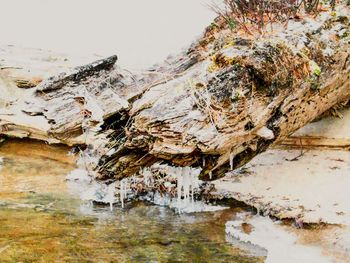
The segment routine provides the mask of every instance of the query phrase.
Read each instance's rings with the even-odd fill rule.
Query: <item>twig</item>
[[[290,159],[285,158],[285,160],[290,161],[295,161],[299,160],[299,158],[303,156],[303,155],[309,151],[310,150],[304,151],[303,149],[302,140],[300,137],[299,141],[300,139],[300,143],[301,151],[299,155],[291,159]]]

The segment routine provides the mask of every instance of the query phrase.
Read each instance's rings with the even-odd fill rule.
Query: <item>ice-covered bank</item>
[[[232,243],[231,237],[242,243],[242,248],[246,242],[254,246],[257,246],[256,250],[262,249],[266,251],[266,263],[296,263],[294,262],[303,263],[331,263],[332,260],[322,255],[322,251],[319,247],[305,246],[297,243],[297,236],[282,229],[280,225],[281,222],[274,222],[267,217],[257,216],[252,217],[246,214],[237,215],[237,220],[226,222],[226,230],[228,241]]]

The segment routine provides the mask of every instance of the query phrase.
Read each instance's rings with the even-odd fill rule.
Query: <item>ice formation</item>
[[[160,193],[156,193],[152,196],[147,196],[146,199],[157,205],[162,206],[168,207],[172,209],[175,209],[179,214],[188,213],[208,212],[212,212],[227,209],[228,207],[207,204],[203,201],[200,201],[194,200],[187,203],[182,200],[180,200],[177,198],[172,198],[166,195],[161,195]]]
[[[114,183],[108,185],[103,183],[98,182],[93,179],[85,169],[75,169],[66,176],[67,184],[69,188],[71,194],[78,195],[82,200],[89,201],[93,201],[101,203],[109,204],[112,210],[114,204],[118,200],[115,198],[116,190],[116,184]]]
[[[198,186],[198,172],[194,171],[195,170],[189,167],[184,167],[177,170],[177,193],[178,211],[180,211],[182,206],[186,207],[192,204],[194,200],[194,187],[196,183]],[[180,204],[183,203],[183,205]]]
[[[227,222],[226,227],[227,241],[232,243],[232,239],[236,240],[235,244],[236,246],[238,241],[243,247],[248,244],[251,245],[256,246],[256,250],[263,250],[267,251],[266,263],[278,263],[282,262],[287,263],[292,263],[296,262],[301,263],[324,263],[331,262],[328,257],[322,256],[320,248],[316,247],[302,245],[297,243],[297,238],[295,234],[286,232],[279,224],[281,222],[274,222],[267,217],[257,216],[250,219],[242,217],[236,220]],[[251,232],[247,233],[243,231],[242,226],[248,223],[252,226]]]
[[[232,153],[231,152],[229,157],[230,167],[231,172],[233,169],[233,162],[234,154]]]
[[[168,191],[175,188],[177,183],[177,194],[176,199],[165,193],[150,193],[144,197],[140,197],[141,200],[146,200],[152,202],[157,205],[166,206],[175,210],[179,213],[186,213],[224,210],[228,207],[217,206],[211,205],[204,202],[195,200],[195,191],[199,190],[203,182],[198,179],[200,169],[188,167],[175,167],[164,165],[155,164],[150,168],[144,168],[140,173],[143,177],[132,177],[126,178],[120,181],[118,191],[118,182],[113,183],[108,185],[104,183],[94,180],[85,169],[75,169],[66,176],[67,183],[71,193],[79,196],[83,200],[108,204],[112,212],[114,203],[120,203],[123,209],[125,206],[125,201],[133,186],[137,185],[140,180],[148,187],[152,189],[155,184],[154,175],[151,169],[166,171],[169,177],[162,183]],[[115,196],[119,192],[119,198]]]
[[[125,180],[121,180],[120,183],[120,199],[122,207],[123,209],[124,207],[124,200],[126,199],[127,195],[126,181]]]
[[[194,192],[197,187],[198,189],[201,182],[198,178],[201,169],[196,169],[188,167],[177,168],[173,168],[173,172],[176,174],[177,182],[177,196],[176,201],[166,196],[162,198],[159,194],[154,197],[154,203],[161,205],[165,205],[171,208],[176,208],[178,213],[185,213],[211,211],[215,211],[219,210],[226,209],[226,207],[216,206],[206,204],[202,201],[194,201]]]
[[[214,211],[226,209],[226,207],[210,205],[202,201],[195,200],[195,195],[196,191],[199,191],[203,183],[198,177],[201,170],[197,168],[185,167],[175,167],[167,165],[155,164],[149,168],[145,168],[139,173],[144,176],[141,178],[136,178],[136,180],[142,180],[146,186],[151,187],[160,182],[165,187],[169,193],[176,189],[176,197],[173,197],[171,194],[155,192],[154,194],[150,191],[146,196],[142,196],[140,200],[145,200],[161,206],[165,206],[175,210],[179,214],[183,213],[204,212]],[[153,172],[159,172],[166,175],[162,180],[155,182]],[[129,178],[128,180],[133,180]]]
[[[111,183],[113,184],[108,185],[107,190],[107,195],[105,196],[105,200],[110,206],[110,210],[113,211],[113,204],[115,200],[115,193],[116,183]]]
[[[147,167],[142,170],[141,174],[143,174],[144,181],[147,187],[150,187],[153,182],[153,175],[150,169],[150,168]]]

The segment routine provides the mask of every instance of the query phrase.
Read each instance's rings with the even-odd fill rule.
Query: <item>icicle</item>
[[[124,194],[123,190],[124,186],[124,182],[121,181],[120,186],[120,198],[122,206],[123,209],[124,207]]]
[[[113,206],[115,191],[115,183],[113,183],[108,186],[107,195],[107,201],[109,201],[110,206],[110,210],[113,211]]]
[[[191,202],[193,206],[194,203],[194,186],[192,181],[191,188]]]
[[[124,207],[124,199],[126,199],[126,183],[124,181],[120,181],[120,199],[122,206],[123,209]]]
[[[257,211],[257,214],[255,215],[260,216],[260,208],[258,207],[256,207]]]
[[[229,161],[230,163],[230,168],[232,172],[233,169],[233,162],[234,154],[232,153],[230,153]]]
[[[191,180],[190,176],[191,169],[188,167],[184,167],[183,170],[183,179],[184,197],[184,203],[185,207],[189,205],[189,200],[190,190]]]
[[[210,170],[209,175],[210,181],[212,178],[212,170],[211,172]]]
[[[179,168],[176,172],[177,176],[177,200],[178,210],[180,213],[181,205],[181,199],[182,193],[181,195],[182,189],[182,177],[181,175],[183,168]]]
[[[145,183],[147,187],[150,187],[152,182],[151,179],[152,181],[152,177],[153,175],[150,169],[148,168],[144,168],[143,172],[144,180]]]

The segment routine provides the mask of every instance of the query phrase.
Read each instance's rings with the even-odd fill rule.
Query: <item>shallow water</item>
[[[64,147],[56,147],[34,142],[5,142],[0,149],[0,156],[4,156],[0,173],[0,262],[263,262],[261,258],[255,258],[227,242],[225,236],[225,223],[234,218],[235,214],[243,209],[233,207],[227,210],[196,214],[185,214],[179,215],[169,208],[138,202],[128,203],[125,210],[114,206],[113,212],[106,206],[93,205],[89,202],[84,202],[69,193],[64,178],[67,173],[75,168],[74,158],[67,156],[68,149]]]

